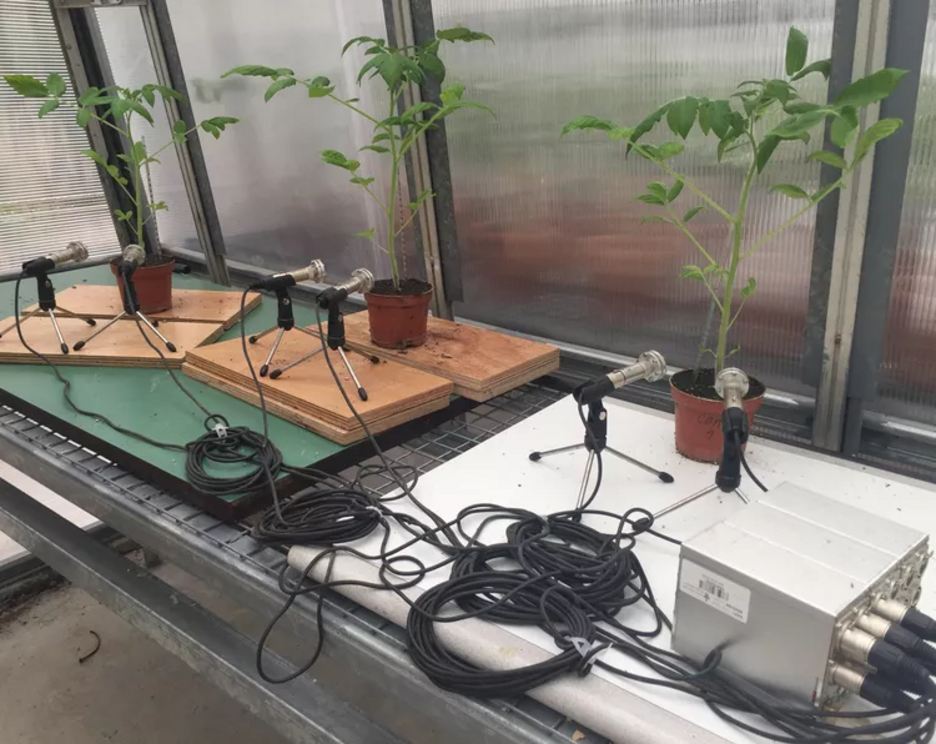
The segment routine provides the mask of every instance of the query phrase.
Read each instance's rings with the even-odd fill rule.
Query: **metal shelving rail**
[[[253,666],[254,642],[144,570],[111,551],[22,492],[0,480],[0,526],[50,566],[163,645],[294,742],[399,742],[380,721],[370,719],[334,695],[313,673],[293,683],[270,687],[259,680]],[[268,617],[283,604],[275,579],[285,560],[285,552],[252,539],[249,524],[230,526],[156,488],[94,452],[7,407],[0,407],[0,457],[125,535],[221,591],[227,597]],[[516,700],[483,702],[452,695],[436,688],[411,664],[402,630],[339,596],[330,593],[322,600],[328,633],[323,655],[377,688],[393,703],[382,708],[409,711],[449,742],[568,742],[578,729],[592,742],[604,741],[567,718],[525,697]],[[390,451],[391,456],[427,472],[561,398],[555,389],[532,383],[485,403]],[[306,596],[298,600],[282,625],[306,645],[315,638],[316,597]]]

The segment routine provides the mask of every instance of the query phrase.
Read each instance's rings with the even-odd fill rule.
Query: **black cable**
[[[739,452],[742,465],[744,469],[750,478],[763,492],[767,492],[768,490],[760,480],[753,473],[747,462],[744,451],[740,443],[740,436],[738,432],[734,432],[735,441]]]

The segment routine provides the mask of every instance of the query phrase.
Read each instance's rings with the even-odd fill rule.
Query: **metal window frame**
[[[111,85],[113,81],[90,79],[95,70],[103,77],[109,74],[109,62],[97,29],[95,10],[113,7],[138,7],[158,82],[178,90],[185,98],[183,102],[166,101],[166,111],[170,127],[181,118],[190,129],[196,125],[188,94],[181,62],[165,0],[49,0],[68,68],[78,95],[92,85]],[[175,148],[197,235],[212,280],[219,284],[230,285],[225,259],[224,241],[200,141],[197,136],[191,136],[182,144],[176,144]],[[92,147],[110,161],[124,148],[102,132],[100,126],[93,122],[88,127]],[[122,196],[114,187],[110,178],[99,169],[102,186],[113,216],[113,208],[127,209]],[[132,242],[124,224],[114,220],[121,244]],[[146,234],[150,245],[157,245],[157,235],[154,229]],[[84,28],[93,30],[82,34]]]

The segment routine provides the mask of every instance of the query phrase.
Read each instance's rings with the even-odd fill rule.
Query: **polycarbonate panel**
[[[148,45],[139,7],[96,9],[96,17],[115,84],[130,88],[138,88],[145,84],[158,82]],[[159,155],[160,163],[154,164],[144,172],[145,188],[150,202],[165,201],[170,210],[156,212],[156,223],[158,238],[161,244],[169,248],[180,248],[197,252],[202,252],[176,152],[173,146]],[[153,152],[172,140],[165,106],[158,105],[153,108],[154,125],[150,125],[137,116],[131,118],[134,138],[145,142],[149,151]],[[206,149],[215,141],[208,135],[203,141]]]
[[[709,305],[700,283],[677,280],[680,265],[700,260],[683,235],[668,225],[640,223],[654,209],[634,200],[648,182],[662,175],[653,165],[636,157],[624,158],[623,148],[596,134],[574,134],[559,140],[560,128],[576,115],[591,114],[631,126],[667,100],[689,94],[725,97],[744,79],[782,76],[786,36],[792,24],[804,31],[810,39],[809,60],[830,56],[834,5],[833,0],[611,0],[580,2],[552,0],[435,0],[436,27],[461,23],[494,36],[495,46],[460,45],[448,50],[448,65],[467,86],[468,95],[496,109],[496,121],[476,112],[447,122],[466,298],[456,312],[489,323],[627,355],[656,347],[675,365],[695,364]],[[771,385],[795,392],[813,392],[800,382],[815,218],[809,215],[741,267],[742,280],[753,274],[759,284],[731,336],[743,349],[733,360]],[[818,185],[819,167],[805,158],[819,143],[781,145],[750,200],[747,242],[767,232],[793,214],[799,205],[784,196],[767,194],[770,184],[793,181],[809,191]],[[735,208],[747,160],[729,155],[727,166],[717,164],[714,138],[707,140],[695,131],[682,154],[671,162],[730,210]],[[692,222],[702,241],[722,258],[727,252],[727,224],[716,216],[705,212]],[[826,87],[821,77],[813,74],[796,85],[806,100],[825,101]],[[684,189],[680,208],[696,203]]]
[[[358,87],[355,78],[363,59],[360,49],[341,56],[343,41],[358,35],[386,36],[381,0],[330,1],[278,0],[275,9],[254,0],[170,0],[169,10],[196,120],[223,114],[241,119],[217,140],[201,132],[203,149],[228,255],[232,259],[272,270],[292,268],[322,258],[331,278],[345,278],[357,266],[369,266],[379,275],[390,275],[387,257],[367,240],[352,235],[376,226],[382,243],[387,238],[382,215],[345,172],[321,162],[319,151],[332,148],[357,158],[386,194],[386,158],[375,153],[355,153],[372,138],[371,124],[331,100],[311,100],[298,89],[286,90],[266,104],[263,95],[269,80],[243,77],[219,78],[223,72],[240,64],[261,64],[294,68],[299,75],[327,75],[336,85],[338,94],[346,98],[360,97],[360,106],[382,116],[388,101],[375,86]],[[133,9],[98,11],[115,77],[138,84],[151,79],[151,67],[138,16],[132,19]],[[175,163],[168,168],[153,174],[158,197],[170,201],[173,212],[159,223],[161,239],[170,246],[195,239],[190,217],[184,225],[175,223],[185,202]],[[424,268],[416,258],[411,229],[400,236],[403,274],[421,276]],[[403,191],[397,207],[408,201]]]
[[[71,241],[83,241],[95,258],[120,250],[95,165],[79,153],[89,147],[86,134],[74,124],[74,113],[64,106],[40,120],[36,117],[41,101],[24,99],[0,80],[0,273],[16,270],[27,259],[64,248]],[[67,69],[48,4],[42,0],[0,0],[0,74],[28,74],[44,79],[53,71],[67,77]],[[0,316],[10,315],[0,309]]]
[[[930,4],[919,93],[893,280],[878,390],[878,398],[873,405],[876,410],[936,425],[936,378],[933,373],[936,356],[936,152],[933,145],[936,140],[936,4]]]

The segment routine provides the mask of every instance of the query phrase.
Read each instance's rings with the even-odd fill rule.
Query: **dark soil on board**
[[[709,400],[722,400],[714,388],[715,372],[712,368],[699,369],[697,375],[694,370],[684,370],[672,376],[671,383],[679,390],[690,395]],[[749,390],[744,399],[755,398],[765,393],[766,389],[765,385],[752,376],[749,380]]]
[[[432,285],[422,280],[413,278],[405,278],[401,282],[399,291],[395,288],[391,279],[383,279],[375,281],[371,294],[382,295],[419,295],[424,294],[432,289]]]

